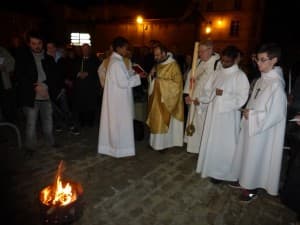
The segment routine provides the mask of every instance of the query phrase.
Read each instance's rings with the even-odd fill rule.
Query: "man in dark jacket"
[[[74,83],[73,96],[73,109],[77,117],[78,122],[82,127],[87,126],[91,127],[95,124],[97,108],[99,112],[100,98],[100,84],[97,72],[100,62],[96,56],[92,54],[91,47],[87,44],[83,44],[81,47],[82,57],[78,59],[76,67],[77,71],[76,79]]]
[[[53,131],[52,108],[50,99],[57,94],[54,85],[58,75],[53,58],[46,54],[45,53],[43,47],[43,41],[41,35],[36,32],[30,32],[28,35],[28,47],[30,48],[23,49],[17,53],[16,60],[16,73],[20,98],[20,103],[24,111],[26,120],[25,137],[26,135],[25,146],[30,150],[35,150],[37,144],[36,123],[39,117],[41,121],[45,139],[48,145],[52,147],[57,147],[54,140]]]

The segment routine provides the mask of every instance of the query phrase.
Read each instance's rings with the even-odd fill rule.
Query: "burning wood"
[[[47,186],[41,190],[39,198],[41,205],[42,221],[46,224],[58,224],[72,221],[79,217],[82,213],[82,201],[79,201],[81,196],[83,192],[82,186],[78,183],[73,182],[71,181],[67,182],[62,180],[62,173],[64,169],[63,161],[61,161],[58,168],[53,184]]]

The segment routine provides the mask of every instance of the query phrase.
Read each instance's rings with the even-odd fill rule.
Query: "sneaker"
[[[243,203],[249,203],[255,199],[257,198],[257,194],[256,191],[243,190],[243,191],[239,198],[239,201]]]
[[[75,127],[71,127],[70,129],[70,133],[74,135],[79,135],[80,134],[79,130]]]
[[[238,182],[230,182],[228,185],[229,187],[237,189],[242,189],[242,188]]]

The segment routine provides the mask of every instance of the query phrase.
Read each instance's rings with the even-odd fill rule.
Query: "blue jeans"
[[[34,106],[35,107],[25,107],[23,108],[26,119],[25,142],[26,147],[33,149],[37,147],[37,141],[36,124],[39,117],[40,115],[40,120],[42,124],[42,128],[44,136],[46,143],[50,146],[54,145],[53,127],[52,110],[52,106],[50,100],[36,100]]]

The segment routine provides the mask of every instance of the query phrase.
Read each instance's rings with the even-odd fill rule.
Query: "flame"
[[[42,203],[46,205],[63,206],[67,205],[73,202],[77,199],[77,191],[75,185],[75,184],[68,182],[66,183],[61,180],[61,175],[63,168],[63,162],[61,161],[59,165],[55,180],[53,184],[46,187],[40,192],[40,199]]]

